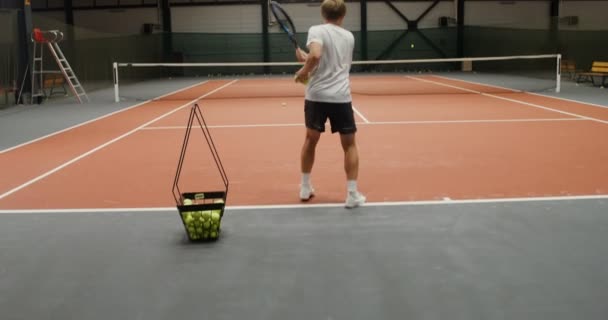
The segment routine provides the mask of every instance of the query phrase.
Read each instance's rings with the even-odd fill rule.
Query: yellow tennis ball
[[[294,79],[296,82],[301,83],[305,85],[307,85],[309,81],[309,79],[308,78],[304,80],[299,79],[296,75],[294,78]]]
[[[219,221],[220,220],[220,216],[219,212],[213,211],[215,212],[212,212],[211,218],[211,222],[214,223]]]

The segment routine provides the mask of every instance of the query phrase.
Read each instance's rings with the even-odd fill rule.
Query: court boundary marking
[[[113,143],[131,135],[147,125],[151,124],[195,103],[201,99],[218,91],[238,81],[238,78],[200,96],[199,97],[169,111],[135,128],[88,151],[44,173],[1,194],[0,195],[0,200],[31,185],[76,162],[96,152]]]
[[[511,203],[562,201],[597,200],[608,200],[608,194],[600,194],[596,195],[560,196],[532,197],[496,198],[453,200],[455,199],[408,201],[378,202],[369,202],[358,208],[352,209],[344,209],[355,212],[358,210],[363,210],[368,207],[412,206],[437,205],[465,205]],[[111,208],[69,209],[26,209],[0,210],[0,214],[35,214],[58,213],[121,213],[144,212],[156,212],[177,211],[177,207],[150,207],[148,208]],[[261,210],[319,208],[344,208],[344,203],[321,203],[317,204],[295,204],[273,205],[248,205],[226,206],[226,211]]]
[[[363,123],[370,123],[370,121],[356,108],[353,104],[352,108],[355,113],[365,122]]]
[[[433,74],[432,76],[449,80],[458,81],[478,85],[482,85],[502,89],[509,90],[515,92],[524,93],[532,95],[560,100],[586,105],[603,108],[605,109],[608,108],[608,105],[603,105],[595,103],[581,101],[562,97],[558,97],[549,95],[532,92],[525,91],[489,84],[484,84],[477,82],[456,78],[452,78],[444,76]]]
[[[550,122],[573,121],[592,121],[587,119],[575,117],[568,118],[532,118],[510,119],[490,119],[468,120],[428,120],[396,121],[359,122],[355,123],[361,125],[378,126],[376,125],[412,125],[435,124],[454,124],[487,123],[501,123]],[[288,127],[304,127],[304,123],[286,123],[284,124],[254,124],[232,125],[209,125],[206,127],[212,129],[231,128],[249,128]],[[139,129],[143,131],[170,130],[183,130],[187,128],[186,126],[150,126]],[[201,126],[195,126],[199,128]]]
[[[470,89],[448,84],[430,80],[408,76],[403,76],[405,77],[415,79],[415,80],[452,88],[474,93],[493,98],[498,99],[529,106],[554,112],[572,116],[597,122],[605,124],[608,124],[608,121],[573,113],[552,108],[524,101],[508,98],[503,97],[492,94],[484,93],[476,90]],[[452,79],[443,77],[438,77],[443,79],[455,81],[460,81]],[[514,89],[504,88],[502,89],[508,90],[512,90]],[[484,84],[478,84],[476,85],[484,86]]]
[[[171,95],[190,89],[196,86],[204,84],[211,80],[205,80],[192,85],[178,89],[168,93],[155,98],[144,101],[131,106],[118,110],[112,112],[66,128],[45,135],[22,143],[2,150],[0,150],[0,155],[2,154],[25,146],[51,137],[71,130],[106,118],[122,112],[130,110],[162,98]]]

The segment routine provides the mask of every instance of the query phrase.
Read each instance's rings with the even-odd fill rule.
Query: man
[[[347,195],[345,203],[346,208],[353,208],[362,205],[366,199],[357,189],[357,183],[359,162],[358,151],[355,139],[357,129],[355,123],[350,88],[349,75],[354,47],[354,37],[352,33],[341,27],[346,13],[346,8],[344,0],[324,0],[321,6],[321,11],[325,24],[313,26],[309,29],[307,43],[308,53],[297,48],[296,53],[297,61],[304,62],[304,66],[296,73],[295,80],[307,84],[305,99],[305,113],[306,135],[301,152],[301,167],[302,177],[300,195],[301,201],[307,201],[315,194],[310,179],[315,156],[315,150],[321,134],[325,129],[325,122],[329,117],[332,133],[339,132],[344,153],[344,168],[347,180]]]

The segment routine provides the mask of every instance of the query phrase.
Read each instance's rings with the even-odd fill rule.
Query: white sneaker
[[[310,185],[300,185],[300,197],[301,201],[307,201],[311,199],[314,195],[314,188]]]
[[[346,208],[354,208],[359,206],[365,203],[366,199],[364,195],[357,191],[353,192],[348,192],[348,193],[345,204]]]

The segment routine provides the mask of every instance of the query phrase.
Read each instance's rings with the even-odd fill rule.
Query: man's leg
[[[352,208],[357,207],[365,203],[366,197],[358,191],[357,183],[359,168],[359,159],[358,150],[355,137],[356,133],[348,133],[344,134],[340,134],[341,142],[344,153],[344,168],[347,180],[347,196],[345,204],[347,208]]]
[[[302,177],[300,195],[301,200],[305,201],[310,199],[314,194],[314,190],[310,182],[310,174],[312,170],[314,163],[316,147],[319,140],[321,132],[313,129],[307,128],[306,133],[305,140],[301,152],[301,169]]]
[[[350,134],[340,134],[341,142],[344,153],[344,168],[346,175],[348,181],[356,181],[358,177],[359,158],[358,153],[358,149],[356,143],[355,136],[355,132]]]

